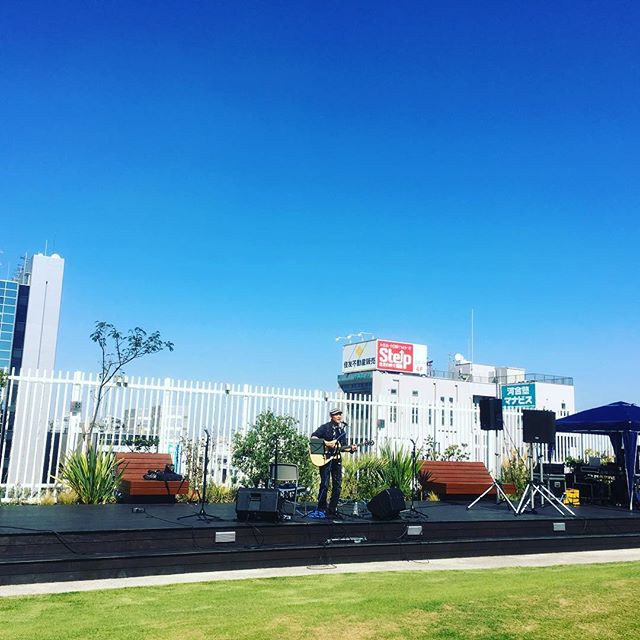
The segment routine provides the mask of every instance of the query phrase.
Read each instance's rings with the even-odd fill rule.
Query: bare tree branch
[[[124,374],[123,368],[133,361],[146,355],[157,353],[165,349],[173,352],[174,344],[168,341],[163,341],[157,331],[148,336],[145,330],[139,327],[129,331],[126,335],[118,331],[113,324],[97,321],[94,330],[90,335],[90,339],[99,345],[101,353],[101,370],[99,378],[95,405],[92,419],[87,430],[82,433],[84,441],[83,448],[87,446],[98,417],[100,406],[109,389],[108,384],[119,374]],[[111,350],[109,344],[113,345]]]

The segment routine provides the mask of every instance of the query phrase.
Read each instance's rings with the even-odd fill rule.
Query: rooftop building
[[[25,259],[12,280],[0,280],[0,368],[17,371],[24,370],[54,370],[55,362],[64,269],[64,260],[57,254],[46,256],[42,254],[36,254]]]

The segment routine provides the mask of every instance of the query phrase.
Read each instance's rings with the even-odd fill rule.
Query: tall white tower
[[[21,368],[23,371],[30,370],[50,371],[54,369],[58,332],[64,268],[64,260],[57,254],[46,256],[42,254],[35,254],[25,266],[23,277],[29,286],[29,291]]]

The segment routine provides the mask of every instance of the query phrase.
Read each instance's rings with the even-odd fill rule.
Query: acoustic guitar
[[[309,448],[311,461],[315,466],[320,467],[324,466],[338,457],[341,452],[349,451],[353,445],[342,446],[337,445],[334,447],[326,447],[323,439],[316,437],[310,437]],[[357,448],[367,447],[374,444],[374,440],[368,440],[354,445]]]

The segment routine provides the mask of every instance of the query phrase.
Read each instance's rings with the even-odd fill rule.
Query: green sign
[[[536,404],[535,383],[519,383],[517,384],[502,385],[501,390],[502,402],[503,408],[511,408],[532,409],[536,409]]]

